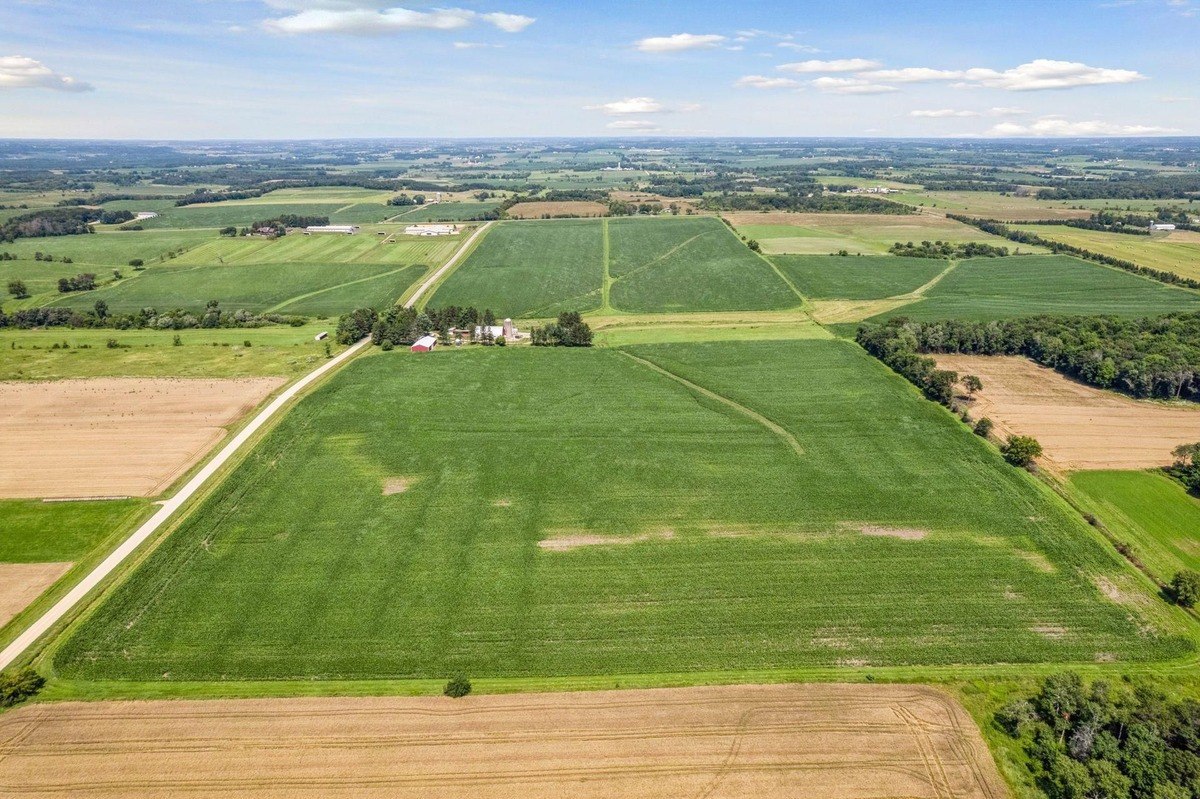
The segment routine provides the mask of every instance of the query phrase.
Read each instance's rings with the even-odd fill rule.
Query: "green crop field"
[[[1113,268],[1092,264],[1067,256],[1021,256],[1004,258],[983,258],[964,261],[929,290],[922,299],[877,317],[904,316],[919,320],[948,319],[986,320],[1041,314],[1111,314],[1125,316],[1153,315],[1175,311],[1200,310],[1200,293],[1174,287]]]
[[[980,242],[1000,246],[1010,246],[1006,240],[957,221],[923,214],[902,215],[851,214],[762,214],[763,221],[757,221],[758,214],[743,213],[733,215],[738,233],[759,241],[766,254],[828,255],[844,249],[855,255],[886,254],[894,243],[929,241]],[[780,224],[784,220],[790,220],[791,224]]]
[[[332,355],[344,349],[332,340],[336,322],[320,321],[297,327],[275,326],[236,329],[136,330],[84,329],[0,330],[0,380],[38,380],[92,377],[126,376],[135,377],[209,377],[294,376],[311,371],[326,359],[326,345]],[[314,339],[319,332],[330,332],[330,339],[319,342]],[[111,338],[121,346],[114,348],[106,346]],[[177,334],[181,345],[173,344]]]
[[[615,310],[635,313],[657,312],[779,309],[798,306],[802,301],[770,266],[741,243],[718,221],[711,218],[663,218],[659,219],[512,221],[498,225],[439,289],[430,304],[437,306],[449,304],[489,307],[503,315],[515,317],[546,317],[563,310]]]
[[[487,201],[483,202],[446,202],[409,207],[393,207],[389,209],[392,213],[391,220],[397,223],[411,224],[426,222],[450,222],[476,219],[481,215],[494,209],[499,205],[499,201]]]
[[[1168,581],[1180,569],[1200,570],[1200,499],[1189,495],[1180,484],[1160,473],[1133,471],[1092,471],[1075,473],[1070,478],[1070,484],[1084,496],[1086,505],[1106,524],[1117,538],[1131,544],[1135,554],[1163,583]]]
[[[1141,236],[1057,226],[1017,226],[1022,230],[1053,240],[1135,263],[1139,265],[1170,272],[1193,279],[1200,279],[1200,234],[1181,231],[1165,235]]]
[[[0,500],[0,563],[27,563],[77,561],[89,553],[117,529],[127,524],[147,507],[148,501],[137,499],[66,502],[44,502],[37,500]]]
[[[1177,616],[1149,599],[1150,587],[1056,496],[856,347],[840,340],[647,345],[629,351],[699,384],[690,387],[621,351],[475,348],[420,355],[381,352],[356,360],[295,407],[213,494],[77,627],[53,656],[57,673],[68,678],[160,680],[279,678],[593,675],[828,666],[1154,660],[1191,652]],[[1121,602],[1107,599],[1097,585],[1119,587]]]
[[[772,256],[771,260],[797,287],[805,296],[816,299],[840,298],[845,299],[879,299],[912,292],[936,277],[951,265],[948,261],[936,259],[864,256]]]
[[[23,238],[10,243],[0,243],[0,252],[8,252],[17,257],[19,261],[0,261],[0,269],[6,269],[11,264],[25,262],[44,269],[55,279],[97,269],[125,268],[131,259],[141,259],[148,264],[171,252],[190,249],[216,238],[216,231],[122,231],[109,230],[93,234],[42,238]],[[36,252],[52,256],[55,262],[40,262],[33,259]],[[60,262],[63,257],[71,258],[74,263],[66,264]]]

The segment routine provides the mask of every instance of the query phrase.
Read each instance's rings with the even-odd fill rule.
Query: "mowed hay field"
[[[220,380],[105,378],[43,382],[0,382],[0,403],[6,410],[0,422],[0,458],[15,467],[0,472],[0,498],[86,497],[122,495],[151,496],[161,492],[225,435],[225,428],[262,401],[285,381],[281,377]]]
[[[736,212],[721,215],[731,222],[740,234],[759,241],[766,254],[828,255],[846,249],[852,255],[885,254],[894,243],[929,241],[982,242],[1005,247],[1009,242],[968,225],[933,214],[817,214],[782,212]]]
[[[923,286],[949,268],[950,264],[947,260],[886,256],[772,256],[771,260],[794,284],[805,296],[815,299],[880,299],[909,293]]]
[[[209,300],[218,300],[226,310],[334,315],[360,307],[388,308],[419,278],[446,260],[463,240],[462,236],[439,238],[398,237],[385,243],[388,237],[373,235],[366,231],[355,235],[289,235],[280,239],[244,238],[212,240],[164,264],[154,264],[141,273],[125,271],[126,279],[90,292],[65,295],[53,300],[52,304],[89,309],[98,300],[104,300],[113,312],[133,312],[149,306],[161,310],[180,308],[202,310]]]
[[[1189,231],[1177,231],[1149,236],[1143,236],[1087,230],[1064,226],[1039,225],[1035,226],[1018,226],[1018,229],[1033,233],[1048,239],[1132,262],[1139,265],[1173,273],[1192,279],[1200,279],[1200,233]]]
[[[937,690],[917,686],[815,685],[715,687],[444,698],[376,698],[60,703],[25,708],[0,716],[0,747],[6,754],[0,793],[123,798],[132,790],[144,795],[338,797],[385,796],[418,799],[501,797],[599,799],[661,797],[759,797],[763,799],[1002,799],[1009,794],[976,727],[962,708]]]
[[[782,309],[800,305],[801,300],[767,262],[755,255],[715,218],[654,218],[650,219],[560,220],[503,223],[497,226],[434,295],[430,305],[476,305],[510,317],[546,317],[563,310],[614,310],[635,313]]]
[[[1171,312],[1200,310],[1200,292],[1178,288],[1116,269],[1090,263],[1068,256],[1013,256],[1005,258],[979,258],[962,261],[919,300],[877,317],[905,316],[916,320],[959,319],[982,321],[1040,314],[1109,314],[1121,316],[1157,315]]]
[[[1132,545],[1135,555],[1165,584],[1181,569],[1200,570],[1200,499],[1189,494],[1183,486],[1160,472],[1142,471],[1083,471],[1070,476],[1070,485],[1082,494],[1087,505],[1097,514],[1119,539]]]
[[[551,218],[559,216],[600,217],[608,214],[608,206],[604,203],[588,201],[558,201],[554,202],[524,202],[514,205],[507,210],[507,217],[515,219],[534,219]]]
[[[936,355],[938,367],[980,377],[985,387],[970,400],[974,417],[988,416],[996,423],[998,435],[1017,434],[1032,435],[1044,446],[1046,459],[1059,470],[1102,469],[1140,469],[1169,465],[1172,461],[1171,450],[1180,442],[1200,440],[1200,408],[1191,403],[1172,405],[1151,401],[1138,400],[1073,381],[1053,370],[1021,357],[999,356]]]
[[[629,352],[692,382],[688,385],[620,351],[493,348],[371,355],[356,360],[297,406],[209,499],[90,614],[54,654],[55,669],[66,678],[147,680],[321,678],[537,677],[905,664],[1143,660],[1183,655],[1192,648],[1135,573],[1053,494],[851,343],[833,340],[647,345]],[[1119,587],[1115,601],[1100,592],[1099,585]]]

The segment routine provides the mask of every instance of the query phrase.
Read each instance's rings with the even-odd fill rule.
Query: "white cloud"
[[[873,69],[881,66],[878,62],[860,58],[851,59],[819,60],[810,60],[779,65],[776,69],[796,73],[860,72]]]
[[[789,78],[777,77],[770,77],[759,75],[747,75],[737,80],[734,85],[738,87],[748,88],[767,89],[792,88],[800,85],[798,81]]]
[[[1145,80],[1146,76],[1132,70],[1093,67],[1082,63],[1043,59],[1037,59],[1001,72],[991,69],[977,68],[965,70],[963,79],[970,84],[1013,91],[1029,91],[1097,85],[1122,84]]]
[[[957,118],[976,117],[980,116],[980,112],[965,110],[943,109],[933,109],[931,110],[914,110],[908,113],[910,117],[925,118]]]
[[[989,109],[989,114],[995,116],[1018,116],[1027,115],[1031,112],[1026,109],[1018,107],[1002,107],[998,106]]]
[[[502,48],[504,45],[496,44],[491,44],[478,42],[457,41],[453,42],[453,47],[460,50],[477,49],[487,49]]]
[[[818,48],[804,44],[788,41],[782,41],[777,43],[776,47],[790,49],[800,52],[811,53],[818,53],[822,51]]]
[[[828,93],[852,95],[867,95],[889,93],[899,91],[895,86],[873,83],[867,80],[855,78],[820,77],[811,82],[813,86],[823,93]]]
[[[69,92],[85,92],[94,90],[92,85],[55,72],[37,60],[19,55],[0,56],[0,89],[41,88]]]
[[[288,16],[264,21],[263,26],[273,32],[287,34],[304,34],[335,33],[361,35],[380,35],[415,30],[458,30],[483,21],[505,32],[516,33],[534,22],[534,18],[498,12],[482,14],[468,9],[448,8],[420,11],[398,7],[384,8],[363,8],[361,3],[319,3],[318,5],[333,7],[306,8]]]
[[[654,113],[663,111],[663,105],[658,101],[649,97],[633,97],[598,105],[586,106],[586,110],[598,110],[610,115],[621,115]]]
[[[1041,118],[1029,124],[1006,122],[995,125],[988,131],[986,135],[1002,137],[1079,137],[1102,136],[1138,136],[1177,133],[1178,129],[1155,126],[1118,124],[1097,120],[1073,122],[1057,116]]]
[[[655,53],[667,53],[698,49],[711,49],[723,43],[726,39],[724,35],[680,33],[668,36],[644,38],[636,42],[634,46],[642,52]]]
[[[659,129],[657,123],[641,120],[615,120],[606,124],[606,127],[611,129],[637,131],[655,131]]]
[[[963,79],[965,75],[965,71],[943,70],[919,67],[909,67],[911,68],[871,70],[860,73],[863,78],[894,83],[908,83]]]

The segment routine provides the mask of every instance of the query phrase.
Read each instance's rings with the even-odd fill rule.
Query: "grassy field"
[[[398,223],[411,224],[425,222],[449,222],[476,219],[482,214],[494,209],[499,205],[499,201],[487,201],[483,202],[445,202],[409,207],[390,207],[390,211],[394,212],[391,221]]]
[[[928,291],[923,299],[905,305],[878,318],[901,315],[916,319],[954,319],[986,320],[1040,314],[1110,314],[1128,316],[1161,314],[1173,311],[1200,310],[1200,294],[1177,288],[1115,269],[1092,264],[1067,256],[1023,256],[996,259],[983,258],[964,261]]]
[[[739,234],[758,240],[766,254],[789,254],[828,255],[844,249],[854,255],[885,255],[894,243],[929,241],[980,242],[1006,247],[1006,241],[965,224],[932,214],[897,215],[848,214],[743,213],[725,214],[734,224]]]
[[[422,677],[539,677],[883,665],[1152,660],[1191,652],[1191,642],[1172,634],[1179,619],[1149,598],[1147,585],[1053,494],[857,348],[843,341],[815,340],[639,346],[632,352],[698,384],[689,386],[621,352],[475,348],[420,357],[401,352],[360,358],[298,405],[214,494],[75,630],[53,657],[56,671],[67,679],[141,680]],[[1121,601],[1107,599],[1096,585],[1115,586]]]
[[[1131,543],[1136,556],[1163,582],[1168,582],[1175,573],[1182,569],[1200,570],[1200,499],[1190,496],[1180,484],[1160,473],[1133,471],[1088,471],[1073,474],[1070,479],[1071,486],[1083,495],[1086,505],[1099,517],[1118,539]]]
[[[125,269],[131,259],[141,259],[148,264],[166,258],[168,252],[187,250],[218,238],[215,231],[202,230],[184,231],[121,231],[110,230],[92,234],[28,239],[24,238],[8,243],[0,243],[0,252],[8,252],[17,257],[19,261],[0,261],[0,270],[8,269],[10,265],[27,263],[45,269],[55,278],[96,270],[90,267],[109,269],[116,267]],[[37,251],[54,257],[55,262],[40,262],[33,259]],[[66,264],[59,262],[62,257],[71,258],[74,263]]]
[[[327,319],[298,327],[280,326],[246,329],[192,329],[179,331],[82,329],[0,330],[0,380],[39,380],[90,377],[216,377],[295,376],[312,370],[324,360],[326,344],[333,355],[344,349],[331,339],[336,323]],[[314,341],[314,337],[325,330],[332,335],[326,342]],[[107,341],[114,339],[122,346],[109,349]],[[179,335],[181,346],[174,346],[174,336]]]
[[[502,223],[490,232],[473,254],[440,287],[429,304],[436,306],[450,304],[489,307],[502,316],[544,318],[563,310],[599,310],[638,313],[681,311],[763,310],[796,307],[802,302],[770,265],[751,252],[717,220],[709,218],[666,218],[662,219],[558,220]]]
[[[0,563],[26,563],[76,561],[90,552],[117,529],[142,512],[148,502],[138,499],[121,500],[56,502],[44,502],[37,500],[0,500]]]
[[[909,293],[930,281],[950,266],[949,260],[897,257],[851,256],[774,256],[770,259],[797,287],[807,297],[818,299],[840,298],[849,299],[877,299]]]
[[[1200,234],[1180,231],[1165,235],[1142,236],[1086,230],[1064,226],[1018,226],[1018,229],[1033,233],[1048,239],[1133,262],[1139,265],[1170,272],[1194,279],[1200,279]]]

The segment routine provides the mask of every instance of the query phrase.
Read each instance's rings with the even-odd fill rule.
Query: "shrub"
[[[173,346],[182,346],[182,340],[180,334],[175,334],[173,338]]]
[[[995,717],[996,723],[1012,737],[1019,737],[1027,725],[1036,720],[1037,716],[1036,710],[1031,702],[1027,699],[1016,699],[1009,702],[996,712]]]
[[[1001,447],[1001,451],[1008,462],[1014,466],[1027,467],[1033,464],[1034,460],[1041,455],[1043,451],[1041,446],[1036,439],[1030,436],[1010,435],[1007,440]]]
[[[7,674],[0,674],[0,708],[13,706],[37,694],[45,684],[45,678],[29,667],[16,672]]]
[[[460,676],[453,678],[446,683],[443,693],[448,697],[459,698],[466,696],[471,692],[472,688],[470,681],[464,677]]]
[[[384,351],[392,351],[394,348],[394,343],[390,339],[386,339],[381,342],[381,349]]]
[[[989,417],[981,417],[976,423],[974,427],[975,434],[986,439],[991,433],[995,425]]]
[[[1184,608],[1193,608],[1200,600],[1200,573],[1192,570],[1184,570],[1177,573],[1173,578],[1169,587],[1170,596],[1175,603]]]
[[[495,338],[494,344],[501,347],[505,346],[506,342],[505,337],[502,335]]]
[[[114,338],[109,338],[106,343],[106,347],[109,349],[117,349],[121,347],[121,346],[118,340]]]
[[[144,259],[137,258],[133,259],[128,262],[128,265],[135,268],[144,266]]]
[[[244,348],[248,348],[252,347],[252,341],[250,340],[244,340],[243,345]]]

